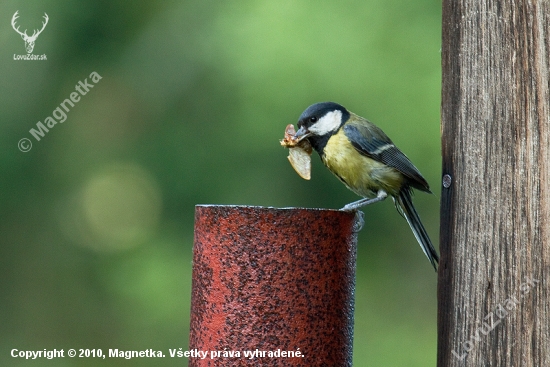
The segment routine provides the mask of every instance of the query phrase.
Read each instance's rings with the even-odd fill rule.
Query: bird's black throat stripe
[[[328,141],[333,134],[325,134],[327,135],[317,136],[319,135],[310,136],[308,139],[314,150],[318,153],[321,158],[323,158],[324,153],[324,149],[328,142]]]

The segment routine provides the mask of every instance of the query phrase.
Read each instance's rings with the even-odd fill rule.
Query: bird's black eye
[[[316,117],[312,117],[308,120],[312,123],[313,123],[317,122],[318,118]]]

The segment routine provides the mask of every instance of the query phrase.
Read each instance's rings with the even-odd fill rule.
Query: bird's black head
[[[314,104],[308,107],[301,115],[298,122],[299,129],[296,134],[296,138],[301,139],[307,138],[315,150],[322,155],[322,152],[329,138],[338,131],[341,126],[349,119],[350,113],[342,106],[333,102],[323,102]]]

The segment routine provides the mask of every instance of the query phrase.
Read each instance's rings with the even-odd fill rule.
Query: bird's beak
[[[298,142],[314,134],[310,133],[305,127],[302,126],[296,133],[294,136],[295,140],[296,138]]]

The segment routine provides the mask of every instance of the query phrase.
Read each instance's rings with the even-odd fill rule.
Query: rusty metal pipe
[[[195,217],[191,317],[189,351],[189,366],[352,366],[353,323],[357,232],[358,222],[354,213],[332,210],[290,208],[285,209],[239,206],[196,206]]]

